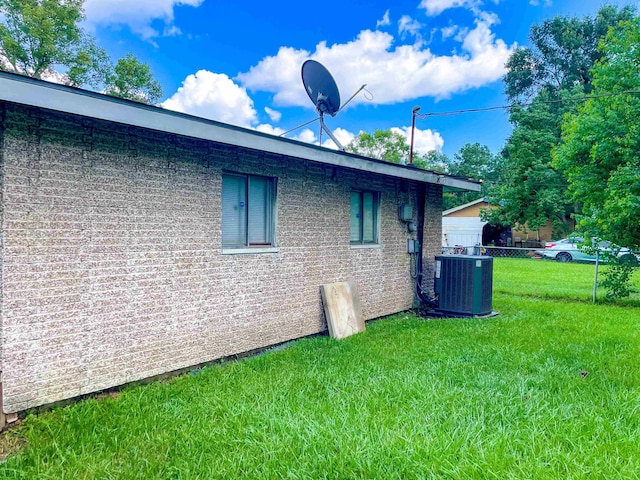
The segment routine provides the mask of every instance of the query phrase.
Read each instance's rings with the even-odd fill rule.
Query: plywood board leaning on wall
[[[365,330],[364,318],[361,307],[356,283],[353,281],[320,285],[321,293],[330,336],[333,338],[339,339],[347,337]]]

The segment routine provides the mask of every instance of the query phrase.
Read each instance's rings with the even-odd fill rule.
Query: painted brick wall
[[[366,319],[370,319],[408,309],[414,300],[406,244],[406,225],[398,220],[398,205],[416,200],[415,186],[408,182],[323,166],[299,159],[279,157],[129,127],[5,105],[2,148],[2,230],[3,240],[1,333],[4,413],[15,412],[326,330],[319,290],[319,284],[356,279]],[[221,249],[221,172],[225,170],[278,177],[277,210],[277,253],[224,255]],[[353,250],[349,244],[349,190],[355,187],[381,191],[381,247]],[[430,255],[440,252],[440,189],[429,191],[429,227],[424,227]]]

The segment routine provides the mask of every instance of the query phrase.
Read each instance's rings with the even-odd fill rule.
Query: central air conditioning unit
[[[489,256],[445,255],[440,255],[436,257],[435,272],[435,291],[439,296],[438,310],[446,312],[464,315],[487,315],[492,313],[492,292],[493,258]]]

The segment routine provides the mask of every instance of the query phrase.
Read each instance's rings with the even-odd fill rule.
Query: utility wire
[[[640,90],[628,90],[626,91],[616,92],[604,94],[589,95],[564,99],[560,99],[545,101],[538,101],[527,103],[521,103],[508,105],[459,110],[444,112],[437,112],[418,114],[415,115],[417,119],[424,120],[429,117],[440,116],[450,116],[468,113],[472,113],[503,109],[510,109],[535,105],[540,104],[551,104],[574,101],[582,101],[595,98],[609,97],[613,96],[629,94],[636,94],[640,93]]]

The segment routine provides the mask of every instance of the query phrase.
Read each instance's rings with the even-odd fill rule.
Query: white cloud
[[[414,152],[422,154],[426,154],[434,150],[440,152],[444,145],[444,140],[439,132],[428,129],[422,130],[416,127],[414,133]],[[394,127],[390,129],[399,134],[404,136],[408,144],[410,144],[411,132],[411,127]]]
[[[425,154],[434,150],[440,152],[444,145],[444,140],[439,132],[435,132],[429,129],[423,130],[415,127],[414,138],[414,150],[416,153]],[[289,138],[307,143],[318,145],[319,141],[316,130],[305,128],[297,136],[287,135],[288,139]],[[343,146],[348,145],[355,138],[356,134],[339,127],[331,131],[334,135]],[[410,143],[410,127],[392,127],[391,130],[405,137],[408,144]],[[322,146],[328,148],[336,150],[338,148],[330,137],[323,132],[323,137]],[[260,125],[257,130],[278,135],[282,133],[281,129],[272,127],[267,125]]]
[[[403,15],[398,22],[398,32],[403,39],[408,35],[419,37],[420,30],[423,26],[421,23],[407,15]]]
[[[440,152],[444,145],[444,140],[439,132],[436,132],[429,129],[423,130],[416,127],[414,133],[414,150],[416,153],[425,154],[434,150]],[[318,145],[319,141],[317,131],[305,128],[297,135],[286,135],[289,138],[307,143]],[[345,129],[339,127],[331,131],[337,139],[343,146],[348,145],[357,135]],[[407,144],[410,144],[410,135],[411,127],[392,127],[391,130],[405,137]],[[268,125],[260,125],[257,130],[278,135],[284,132],[282,129],[272,127]],[[323,137],[322,146],[328,148],[336,150],[338,148],[330,137],[323,132]]]
[[[310,57],[324,64],[335,78],[344,101],[363,84],[367,83],[367,89],[374,94],[373,104],[392,104],[424,96],[440,99],[449,97],[451,94],[477,88],[500,79],[505,72],[504,66],[515,45],[508,47],[502,39],[496,39],[490,27],[498,21],[496,16],[482,13],[476,20],[474,29],[467,31],[460,37],[463,52],[439,57],[419,44],[393,46],[395,38],[387,32],[364,30],[351,42],[327,46],[326,42],[319,43],[313,52],[286,47],[281,47],[275,56],[266,57],[248,71],[238,75],[237,80],[250,90],[272,92],[275,105],[313,107],[300,81],[300,68],[303,62]],[[365,101],[360,94],[350,105]]]
[[[174,8],[182,6],[188,6],[197,7],[202,4],[204,0],[87,0],[84,7],[88,23],[96,25],[127,25],[135,33],[139,35],[144,39],[151,39],[162,34],[151,25],[154,20],[161,20],[164,24],[163,35],[169,36],[179,34],[180,30],[173,25],[174,17]]]
[[[253,90],[268,91],[276,93],[274,100],[277,105],[304,105],[311,104],[303,87],[299,88],[301,84],[300,77],[300,69],[303,62],[309,57],[309,52],[288,47],[281,47],[276,56],[267,56],[246,73],[238,75],[238,80],[246,86]]]
[[[355,134],[339,127],[331,131],[337,139],[342,145],[344,147],[352,141],[355,136]],[[338,149],[338,148],[333,141],[327,135],[323,135],[324,140],[322,146],[333,149]]]
[[[469,28],[467,27],[462,27],[464,28],[460,28],[454,38],[454,40],[455,40],[461,43],[464,42],[464,41],[466,37],[469,33]]]
[[[214,73],[206,70],[201,70],[187,77],[175,94],[160,105],[164,108],[191,114],[201,117],[245,127],[250,127],[257,122],[257,115],[253,101],[247,93],[246,89],[236,84],[227,75]]]
[[[282,113],[268,107],[264,107],[264,110],[272,121],[276,123],[279,122],[282,116]]]
[[[292,133],[285,136],[287,138],[315,145],[319,145],[318,137],[315,131],[309,128],[304,128],[297,134]],[[270,124],[261,124],[253,128],[260,132],[276,136],[283,136],[281,135],[287,131],[279,127],[276,127]],[[344,146],[354,138],[354,134],[338,127],[333,133]],[[337,149],[338,148],[328,136],[323,131],[323,142],[322,146],[333,149]]]
[[[319,145],[319,140],[318,136],[319,130],[319,126],[318,129],[314,130],[307,128],[302,129],[297,135],[287,135],[288,138],[316,145]],[[339,127],[331,131],[339,142],[344,146],[351,142],[355,136],[355,134],[345,129]],[[336,150],[338,147],[328,135],[323,131],[322,138],[322,146],[328,148]],[[270,133],[269,128],[265,128],[261,125],[258,130]],[[277,134],[282,133],[281,129],[276,128],[272,130],[278,132]]]
[[[414,133],[414,150],[416,153],[425,154],[434,150],[440,152],[444,145],[444,140],[439,132],[436,132],[429,129],[423,130],[416,127]],[[289,134],[285,137],[291,139],[311,144],[319,145],[318,130],[313,130],[309,128],[304,128],[296,135]],[[347,145],[355,138],[356,134],[345,129],[339,127],[331,131],[334,135],[343,146]],[[267,124],[260,124],[254,129],[261,132],[277,136],[281,136],[285,131],[284,129]],[[392,127],[391,130],[405,137],[407,144],[410,144],[410,135],[411,127]],[[324,131],[322,137],[322,146],[337,151],[338,147],[333,141]]]
[[[552,6],[552,0],[530,0],[529,3],[530,5],[535,6],[540,6],[541,4],[545,7],[549,7]]]
[[[444,40],[455,35],[459,28],[457,25],[450,25],[452,26],[442,28],[441,31],[442,35],[442,39]]]
[[[279,136],[285,132],[285,130],[281,128],[272,126],[273,125],[267,124],[261,124],[256,127],[255,126],[255,130],[260,131],[260,132],[270,134],[275,136]]]
[[[41,79],[46,81],[63,85],[69,85],[69,78],[65,75],[58,72],[48,67],[41,75]]]
[[[174,25],[171,25],[164,28],[166,29],[163,32],[163,36],[177,36],[182,34],[182,33],[181,29]]]
[[[418,8],[425,8],[427,16],[436,16],[449,9],[458,8],[465,8],[470,10],[476,14],[480,13],[480,7],[484,5],[489,0],[421,0]],[[529,0],[531,4],[538,4],[542,1],[544,1],[545,5],[546,6],[551,4],[551,0]],[[500,3],[503,0],[491,0],[491,3],[496,4]]]
[[[481,2],[480,0],[422,0],[420,3],[419,8],[425,8],[427,15],[432,16],[438,15],[448,9],[460,7],[471,8],[478,6]]]
[[[494,35],[491,31],[491,26],[500,22],[498,18],[494,13],[481,12],[476,20],[475,19],[476,28],[468,32],[464,38],[462,44],[463,49],[473,54],[481,55],[486,50],[486,46],[492,44]]]
[[[289,137],[287,138],[290,138],[304,142],[313,144],[317,144],[318,142],[316,135],[311,129],[305,128],[297,135]]]
[[[391,24],[389,12],[389,9],[387,9],[382,18],[376,22],[376,28],[382,27],[383,26],[387,26]]]
[[[247,93],[246,89],[236,84],[227,75],[214,73],[206,70],[202,70],[186,77],[182,86],[171,97],[160,105],[164,108],[218,121],[254,129],[260,132],[276,136],[282,135],[286,130],[267,123],[258,124],[257,115],[253,101]],[[414,135],[414,151],[423,154],[433,150],[441,151],[444,141],[438,132],[416,128]],[[288,138],[319,146],[318,129],[305,128],[294,135],[287,135]],[[339,127],[332,130],[333,134],[343,146],[349,144],[356,134]],[[322,137],[322,147],[334,149],[338,148],[324,131]],[[410,142],[410,127],[395,127],[391,129],[402,135]],[[273,121],[279,121],[281,113],[265,106],[265,111]]]
[[[257,125],[258,119],[253,100],[249,96],[245,88],[238,85],[225,74],[219,74],[205,70],[200,70],[194,74],[187,76],[182,85],[173,95],[160,105],[164,108],[247,128],[252,128],[258,131],[276,136],[283,134],[286,130],[267,123],[262,123]],[[308,127],[296,133],[286,137],[304,142],[318,145],[319,141],[315,132]],[[337,128],[332,132],[344,146],[353,139],[354,134],[342,128]],[[274,123],[279,121],[282,113],[265,106],[264,110]],[[336,148],[327,135],[323,133],[323,147]]]

